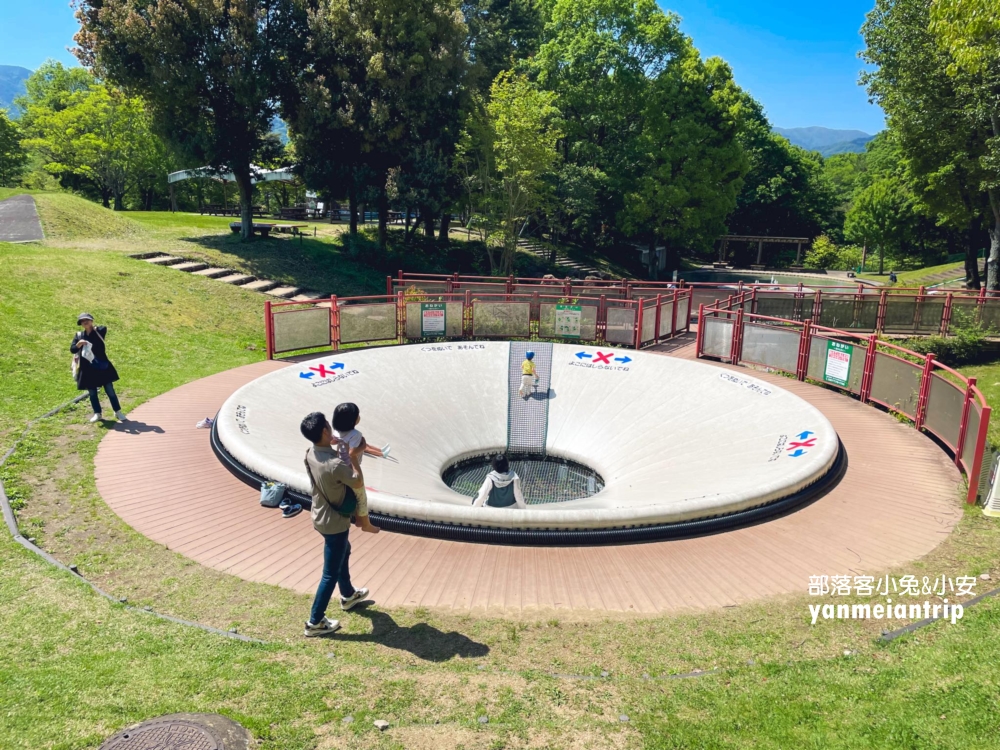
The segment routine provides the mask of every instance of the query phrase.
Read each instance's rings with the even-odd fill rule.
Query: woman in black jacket
[[[121,409],[113,384],[119,377],[114,366],[107,358],[104,338],[107,334],[107,328],[103,326],[95,327],[93,317],[88,313],[81,313],[77,323],[84,328],[76,334],[71,344],[70,351],[75,355],[79,355],[76,376],[78,390],[88,390],[94,414],[89,421],[93,423],[101,420],[101,406],[98,395],[98,389],[103,386],[116,417],[121,421],[126,421],[126,415]],[[85,356],[87,342],[89,342],[92,359]]]

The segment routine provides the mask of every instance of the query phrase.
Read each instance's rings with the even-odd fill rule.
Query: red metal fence
[[[268,359],[278,354],[359,343],[397,343],[441,339],[548,339],[609,344],[641,348],[690,330],[691,289],[674,288],[646,298],[633,299],[546,294],[547,289],[535,286],[533,293],[509,293],[490,288],[484,283],[476,289],[467,288],[462,292],[431,292],[413,287],[395,294],[348,298],[333,297],[305,302],[265,302],[265,328]]]
[[[717,307],[700,306],[696,356],[714,358],[734,364],[752,364],[787,373],[802,381],[808,379],[852,393],[863,403],[876,404],[908,417],[917,429],[933,434],[952,454],[956,464],[969,480],[967,502],[974,503],[987,488],[986,476],[990,467],[983,462],[991,410],[973,378],[968,378],[934,359],[933,354],[920,354],[878,339],[877,334],[837,329],[820,325],[809,319],[802,321],[756,314],[747,309],[754,307],[752,291],[731,297]]]

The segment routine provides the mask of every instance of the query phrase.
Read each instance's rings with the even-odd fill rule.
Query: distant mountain
[[[32,71],[22,67],[16,66],[0,65],[0,109],[7,109],[10,114],[13,106],[13,99],[25,93],[24,81],[31,75]]]
[[[865,151],[865,145],[875,137],[859,130],[839,130],[816,126],[803,128],[784,128],[774,127],[773,131],[785,137],[793,144],[809,150],[818,151],[824,156],[848,152],[859,153]]]

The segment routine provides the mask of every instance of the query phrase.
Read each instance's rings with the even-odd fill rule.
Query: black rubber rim
[[[525,546],[596,546],[660,541],[708,535],[748,526],[783,515],[824,495],[840,481],[847,469],[847,454],[839,438],[837,458],[827,473],[814,483],[791,495],[765,505],[720,516],[683,522],[643,526],[577,530],[506,529],[491,527],[476,527],[408,519],[372,512],[369,517],[378,526],[387,531],[452,541]],[[218,414],[209,433],[213,451],[226,468],[247,485],[257,488],[268,479],[245,467],[229,453],[218,438],[217,430]],[[289,489],[286,494],[307,509],[311,508],[311,497]]]

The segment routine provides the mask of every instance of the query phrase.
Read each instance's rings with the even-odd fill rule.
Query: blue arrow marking
[[[305,379],[309,379],[311,378],[316,374],[312,372],[305,373],[307,372],[301,372],[299,376],[299,377]]]
[[[616,357],[615,360],[620,362],[624,364],[626,364],[631,361],[633,360],[627,356],[623,356],[625,357]]]
[[[810,431],[804,431],[797,436],[798,438],[803,440],[807,438],[811,435],[812,435],[816,434]]]
[[[332,370],[337,369],[343,369],[345,364],[341,363],[332,363],[328,368]]]
[[[575,356],[580,359],[585,358],[592,358],[592,355],[584,352],[577,352]]]
[[[792,457],[799,457],[806,454],[806,451],[805,451],[800,448],[795,450],[797,451],[788,454]]]

